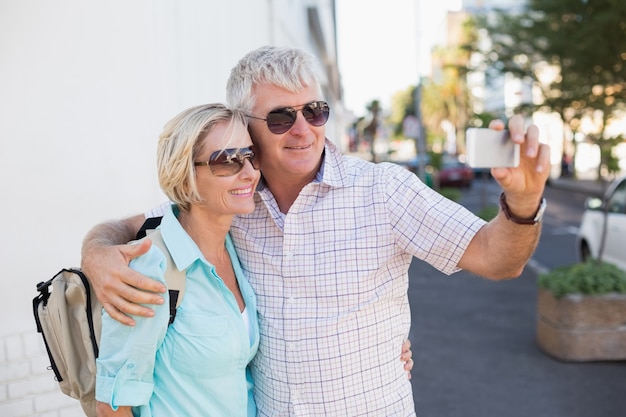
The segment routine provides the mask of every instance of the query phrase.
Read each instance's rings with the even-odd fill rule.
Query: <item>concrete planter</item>
[[[585,296],[577,294],[565,296],[559,299],[555,298],[550,291],[540,288],[538,292],[537,315],[537,342],[542,350],[557,359],[565,361],[593,361],[626,360],[626,294],[611,294],[596,296]]]

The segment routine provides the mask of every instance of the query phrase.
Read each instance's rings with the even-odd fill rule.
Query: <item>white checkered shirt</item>
[[[258,416],[415,416],[411,386],[399,358],[402,343],[409,334],[408,269],[413,256],[422,259],[447,274],[457,271],[457,264],[469,243],[484,222],[461,206],[445,199],[420,182],[414,174],[394,164],[373,164],[360,159],[343,155],[327,140],[323,166],[317,180],[305,186],[287,215],[283,215],[269,190],[261,184],[255,196],[256,208],[253,213],[235,218],[231,232],[242,265],[257,296],[261,338],[258,352],[252,364]]]

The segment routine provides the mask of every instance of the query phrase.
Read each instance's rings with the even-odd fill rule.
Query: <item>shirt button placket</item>
[[[282,272],[285,290],[283,295],[285,328],[285,336],[287,371],[289,386],[290,403],[296,416],[303,416],[301,403],[302,395],[300,388],[303,382],[302,356],[305,352],[300,341],[302,336],[301,321],[299,314],[298,287],[301,283],[298,271],[296,250],[298,246],[298,234],[290,233],[293,229],[290,225],[291,221],[295,220],[295,214],[290,214],[285,224],[285,230],[283,246],[283,268]]]

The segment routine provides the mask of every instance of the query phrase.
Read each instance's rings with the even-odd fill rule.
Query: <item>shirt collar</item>
[[[339,188],[347,186],[347,172],[343,156],[336,146],[326,138],[325,145],[324,159],[317,177],[321,177],[320,183],[321,182],[330,186]]]
[[[183,270],[188,268],[194,261],[204,258],[198,247],[180,224],[176,216],[179,210],[177,206],[173,204],[168,207],[163,217],[160,227],[161,233],[164,241],[178,270]]]

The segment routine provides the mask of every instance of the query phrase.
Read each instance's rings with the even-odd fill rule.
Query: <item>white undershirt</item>
[[[253,337],[250,324],[250,318],[248,313],[247,306],[244,309],[241,313],[243,319],[248,332],[249,337],[250,341],[250,345],[251,343],[252,345]]]

